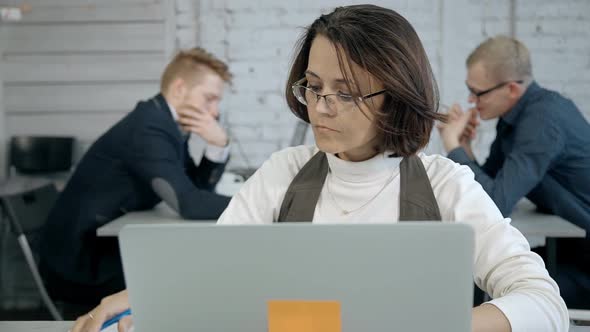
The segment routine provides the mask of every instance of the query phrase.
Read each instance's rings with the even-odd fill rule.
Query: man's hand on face
[[[178,110],[178,122],[184,130],[201,136],[207,143],[221,147],[227,146],[228,142],[228,135],[224,129],[213,115],[200,109],[192,107],[187,107]]]
[[[464,147],[469,153],[471,150],[471,140],[475,138],[479,121],[477,117],[477,110],[473,108],[463,112],[458,104],[454,104],[450,109],[448,115],[448,122],[439,124],[438,127],[445,149],[448,152],[460,146]]]

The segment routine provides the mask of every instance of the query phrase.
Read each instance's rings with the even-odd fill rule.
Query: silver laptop
[[[474,236],[471,227],[461,224],[411,222],[413,223],[357,225],[314,225],[307,223],[272,225],[205,225],[201,224],[126,226],[119,235],[126,282],[129,290],[136,332],[179,331],[261,332],[267,331],[269,303],[273,301],[336,301],[340,307],[340,319],[343,332],[374,331],[470,331],[473,290],[472,266],[473,262]]]

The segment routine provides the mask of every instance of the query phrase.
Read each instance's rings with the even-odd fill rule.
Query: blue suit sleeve
[[[212,191],[214,190],[216,185],[219,181],[225,169],[227,162],[227,160],[223,163],[211,161],[203,155],[199,165],[195,165],[194,161],[190,155],[188,147],[188,139],[184,145],[184,153],[187,157],[185,163],[185,171],[195,186],[201,189]]]
[[[229,203],[229,197],[218,195],[211,192],[218,180],[218,176],[212,176],[217,165],[205,164],[197,168],[189,157],[183,159],[183,153],[187,153],[184,146],[167,130],[157,124],[143,126],[137,130],[130,145],[131,152],[128,162],[134,175],[139,177],[145,184],[152,187],[158,196],[179,213],[184,219],[217,219]],[[185,164],[182,160],[190,160],[193,166]]]

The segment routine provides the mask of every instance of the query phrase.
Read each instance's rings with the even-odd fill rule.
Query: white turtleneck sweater
[[[471,169],[438,155],[428,156],[419,154],[428,176],[444,222],[463,222],[472,226],[475,232],[474,282],[494,298],[489,302],[501,310],[510,322],[513,332],[528,331],[567,331],[569,324],[566,305],[560,297],[558,287],[548,274],[540,257],[530,251],[529,244],[520,232],[510,225],[510,219],[504,218],[491,199],[474,179]],[[313,223],[353,223],[357,222],[388,223],[399,222],[399,194],[400,188],[399,165],[402,158],[389,158],[383,153],[367,161],[355,162],[344,161],[333,155],[327,154],[330,170],[315,209]],[[301,146],[283,150],[272,155],[232,199],[228,207],[218,220],[218,224],[269,224],[277,221],[281,205],[287,189],[294,177],[304,165],[318,150],[315,146]],[[351,213],[342,214],[343,208]]]

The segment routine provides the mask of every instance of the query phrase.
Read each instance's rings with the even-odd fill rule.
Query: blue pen
[[[102,330],[116,323],[121,319],[126,316],[131,315],[131,310],[129,309],[126,310],[116,315],[105,322],[103,324],[101,328],[101,330]]]

